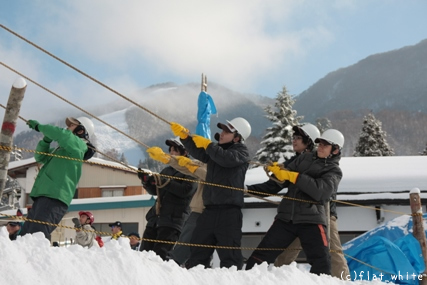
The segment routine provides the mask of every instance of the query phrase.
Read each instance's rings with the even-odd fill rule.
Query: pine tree
[[[394,151],[388,144],[386,140],[386,132],[382,130],[382,123],[378,120],[375,117],[371,112],[370,114],[364,117],[363,122],[362,130],[360,134],[359,140],[356,146],[353,156],[394,156]]]
[[[127,165],[129,164],[126,158],[124,153],[122,153],[120,158],[120,162],[121,162]]]
[[[426,143],[426,147],[423,152],[420,153],[420,155],[427,155],[427,145]]]
[[[332,124],[330,120],[328,118],[322,117],[324,118],[318,118],[316,121],[316,126],[319,130],[321,134],[325,131],[332,128]]]
[[[292,126],[299,125],[299,121],[302,117],[297,117],[296,112],[292,107],[295,102],[291,95],[288,94],[286,87],[283,87],[281,92],[277,93],[276,101],[274,105],[275,109],[270,106],[266,106],[265,110],[267,114],[266,117],[272,122],[272,126],[267,129],[265,134],[261,143],[264,146],[256,152],[254,159],[262,163],[265,163],[269,161],[278,162],[282,162],[287,160],[294,154],[292,146],[292,133],[293,135]]]

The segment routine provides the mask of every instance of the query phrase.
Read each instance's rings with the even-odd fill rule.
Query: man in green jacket
[[[90,145],[89,138],[93,136],[94,127],[92,121],[85,117],[76,118],[68,117],[65,122],[68,128],[64,129],[59,127],[46,124],[44,125],[35,120],[29,120],[27,123],[30,128],[42,133],[44,137],[38,144],[36,149],[35,160],[42,165],[31,191],[30,196],[34,202],[27,216],[28,219],[36,220],[36,222],[26,221],[21,231],[21,235],[38,232],[43,232],[46,238],[50,240],[51,234],[65,214],[74,196],[76,190],[76,186],[81,176],[82,168],[82,160],[88,160],[94,153],[93,149],[86,145]],[[56,141],[59,146],[55,148],[50,148],[51,141]],[[45,154],[50,152],[53,156]]]

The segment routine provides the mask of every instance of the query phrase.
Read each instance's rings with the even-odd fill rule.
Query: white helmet
[[[93,138],[92,137],[94,133],[94,126],[93,121],[86,117],[79,117],[77,119],[84,128],[85,128],[86,132],[87,133],[89,138]]]
[[[238,118],[235,118],[230,121],[227,120],[227,123],[233,127],[235,131],[236,131],[242,136],[243,140],[245,140],[250,136],[251,132],[251,127],[249,123],[246,119],[240,117],[236,117]]]
[[[301,133],[301,131],[313,141],[313,143],[316,138],[320,137],[320,132],[317,127],[310,123],[305,123],[302,127],[294,126],[293,129],[294,132],[298,132]]]
[[[338,145],[340,149],[343,147],[344,143],[344,138],[343,134],[339,131],[335,129],[328,129],[320,136],[318,138],[317,137],[315,141],[317,144],[320,140],[324,140],[334,145]]]

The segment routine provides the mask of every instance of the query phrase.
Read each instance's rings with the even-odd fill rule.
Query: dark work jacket
[[[188,139],[181,140],[190,154],[195,158],[202,162],[207,164],[207,172],[205,181],[209,183],[228,186],[243,189],[246,172],[248,168],[250,158],[248,150],[246,145],[242,143],[235,143],[225,148],[214,142],[210,143],[206,150],[203,148],[197,148],[194,143],[191,137],[186,138]],[[242,208],[244,204],[243,195],[243,191],[205,184],[203,192],[203,200],[205,207],[226,206],[235,206]]]
[[[336,206],[336,202],[334,202],[336,199],[337,192],[336,191],[332,194],[330,204],[330,216],[334,216],[337,218]],[[301,153],[297,153],[288,160],[284,162],[284,167],[287,168],[287,166],[297,158],[300,154]]]
[[[177,179],[170,179],[170,182],[164,187],[159,189],[159,195],[156,199],[160,199],[161,207],[159,216],[156,215],[156,204],[150,209],[146,216],[147,224],[148,227],[170,227],[181,231],[182,227],[190,212],[189,204],[196,190],[196,183]],[[160,174],[188,179],[194,182],[194,178],[190,176],[185,175],[169,166],[161,170]],[[156,190],[156,186],[151,184],[146,186],[146,190],[152,195],[157,195]],[[162,177],[162,184],[166,181],[167,177]]]
[[[275,194],[284,188],[288,188],[288,192],[284,195],[291,198],[301,199],[305,201],[294,200],[285,198],[279,204],[277,218],[287,222],[300,223],[310,223],[326,225],[326,216],[324,203],[330,200],[332,194],[337,192],[338,185],[342,177],[342,172],[339,166],[340,156],[323,159],[317,157],[317,152],[311,152],[299,155],[296,159],[289,164],[287,168],[291,171],[299,172],[299,174],[295,184],[287,181],[281,184],[271,180],[258,184],[248,186],[248,190],[253,190],[271,194]]]

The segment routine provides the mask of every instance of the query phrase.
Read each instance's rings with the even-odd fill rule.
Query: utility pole
[[[426,237],[424,229],[423,220],[423,216],[421,204],[420,193],[420,188],[413,188],[410,192],[410,203],[412,215],[413,223],[413,234],[415,238],[419,241],[421,248],[422,254],[424,259],[424,263],[427,264],[427,254]],[[422,279],[419,284],[423,285],[427,285],[427,269],[425,269],[422,275]]]
[[[26,89],[27,83],[23,78],[18,78],[13,84],[10,93],[8,101],[6,108],[0,136],[0,146],[2,147],[0,150],[0,198],[2,197],[3,193],[7,180],[7,172],[10,158],[10,154],[12,150],[13,142],[13,137],[15,130],[17,121],[19,117],[19,113]]]

